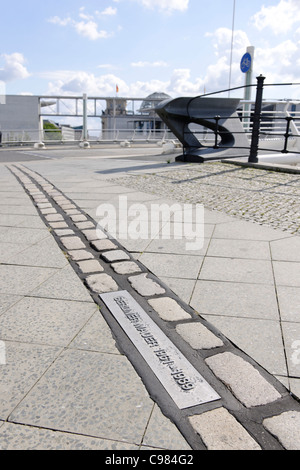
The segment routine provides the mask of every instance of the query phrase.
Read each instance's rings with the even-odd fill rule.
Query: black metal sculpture
[[[235,155],[244,156],[249,154],[249,143],[237,111],[240,100],[229,98],[210,98],[198,96],[192,98],[188,97],[166,100],[160,103],[156,108],[156,112],[182,144],[184,151],[183,155],[176,158],[177,161],[196,162],[202,162],[206,160],[234,157]],[[203,141],[201,143],[197,136],[201,134],[195,128],[195,124],[211,130],[214,135],[214,144],[209,146]],[[201,133],[203,136],[203,129]]]

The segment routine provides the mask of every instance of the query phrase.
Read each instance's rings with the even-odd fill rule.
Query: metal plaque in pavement
[[[220,397],[210,385],[205,380],[175,345],[171,341],[135,300],[128,291],[119,291],[99,295],[114,317],[145,360],[180,410],[220,399]]]

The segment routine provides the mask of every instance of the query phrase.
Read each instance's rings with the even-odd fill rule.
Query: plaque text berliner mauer
[[[186,358],[135,300],[128,291],[120,291],[99,295],[127,335],[138,350],[180,410],[220,399],[220,397]]]

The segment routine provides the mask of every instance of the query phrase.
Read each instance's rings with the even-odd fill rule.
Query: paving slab
[[[182,435],[177,428],[173,426],[171,422],[165,419],[165,418],[156,404],[151,416],[144,438],[143,443],[145,446],[154,447],[165,449],[182,451],[187,450],[191,450],[191,448],[182,436]]]
[[[121,440],[133,443],[142,441],[143,436],[153,404],[140,380],[126,358],[116,355],[106,355],[98,352],[74,350],[68,350],[63,353],[13,412],[10,419],[16,422],[39,427],[85,435],[116,440]],[[113,389],[107,377],[113,373],[114,383]],[[130,421],[135,426],[127,426]]]
[[[272,259],[278,261],[291,261],[300,262],[300,237],[293,237],[291,238],[278,240],[270,243],[271,251],[272,255]]]
[[[300,287],[300,262],[278,261],[274,261],[273,263],[275,280],[278,285],[285,286],[289,286]]]
[[[60,352],[61,348],[51,346],[16,342],[6,341],[6,362],[5,366],[1,365],[0,400],[0,419],[5,421],[14,409],[34,385],[42,374],[48,369]]]
[[[78,302],[62,300],[31,297],[26,297],[21,300],[3,313],[1,320],[1,337],[8,341],[15,341],[29,343],[46,344],[56,346],[67,346],[94,313],[97,308],[92,303],[84,302]]]
[[[213,236],[213,238],[230,239],[250,240],[263,241],[272,241],[287,238],[291,235],[287,234],[283,234],[281,231],[277,231],[271,228],[261,226],[252,222],[244,221],[232,221],[229,223],[218,224],[215,229]]]
[[[110,329],[98,309],[75,337],[73,341],[69,344],[71,348],[86,350],[96,351],[109,354],[121,354],[118,349],[115,341],[113,337]]]
[[[255,318],[275,320],[279,320],[279,315],[276,292],[275,286],[271,285],[236,282],[226,282],[211,280],[198,280],[195,285],[191,301],[191,306],[195,308],[199,313],[209,315],[219,315],[223,317],[230,317]],[[214,301],[217,297],[218,301]]]
[[[274,281],[273,275],[272,266],[270,261],[260,260],[241,259],[235,258],[206,257],[203,263],[199,277],[201,279],[235,282],[241,282],[273,285]]]
[[[278,299],[281,317],[283,321],[300,322],[300,287],[277,286]]]
[[[73,270],[70,266],[66,266],[65,268],[57,270],[51,273],[53,275],[43,282],[40,282],[40,285],[31,291],[31,295],[41,297],[48,298],[83,301],[86,302],[93,302],[89,294],[78,277],[74,276]],[[0,273],[1,275],[1,268]]]
[[[0,297],[0,315],[1,315],[12,305],[13,305],[23,298],[23,296],[12,295],[10,294],[1,294]]]
[[[203,260],[202,256],[183,255],[179,255],[175,254],[175,256],[170,254],[154,253],[143,253],[137,256],[138,260],[147,266],[153,273],[159,277],[164,276],[162,277],[172,274],[172,277],[178,277],[186,279],[197,279]]]
[[[38,289],[40,285],[59,271],[58,269],[52,268],[46,268],[22,266],[10,265],[0,265],[0,293],[16,295],[29,295],[33,290]]]
[[[18,227],[8,228],[4,227],[0,227],[0,243],[14,243],[22,245],[23,244],[27,245],[36,243],[40,241],[49,236],[49,232],[45,227],[44,230],[34,229],[22,227],[22,228]]]
[[[208,256],[215,257],[238,258],[265,260],[270,260],[271,258],[269,243],[265,241],[242,240],[222,239],[216,238],[211,240],[207,253]]]
[[[214,317],[213,325],[223,332],[226,337],[231,339],[236,346],[242,348],[246,349],[249,355],[260,364],[263,363],[269,372],[275,375],[283,377],[287,375],[287,364],[283,345],[282,328],[278,321],[267,320],[254,318],[238,318],[222,316]],[[209,322],[212,317],[204,315]],[[251,336],[249,333],[251,330]]]
[[[0,449],[9,451],[28,450],[43,450],[57,451],[68,450],[89,451],[93,450],[108,451],[134,451],[138,450],[138,446],[131,444],[80,435],[75,435],[44,429],[10,423],[5,423],[0,429],[0,440],[1,442]]]
[[[21,253],[13,254],[15,255],[9,258],[9,263],[11,264],[31,266],[44,267],[62,268],[67,265],[68,262],[66,258],[63,253],[57,250],[57,245],[55,241],[50,235],[48,237],[28,247],[24,247]]]

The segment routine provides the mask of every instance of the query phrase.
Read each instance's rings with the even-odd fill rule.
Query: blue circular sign
[[[250,70],[251,66],[252,58],[250,53],[245,53],[241,60],[240,68],[243,73],[247,73]]]

